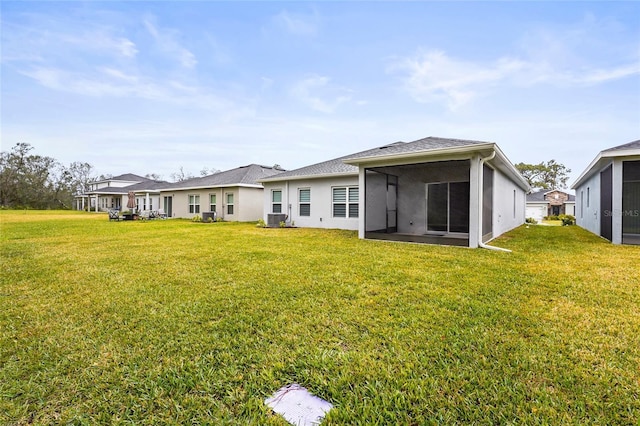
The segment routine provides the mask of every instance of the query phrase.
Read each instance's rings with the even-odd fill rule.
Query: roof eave
[[[598,165],[602,160],[602,164],[606,164],[608,160],[612,160],[618,157],[640,157],[640,149],[622,149],[624,150],[601,151],[579,176],[570,188],[574,190],[596,172],[602,168]]]
[[[237,187],[256,188],[260,189],[264,186],[257,184],[233,183],[229,184],[204,185],[200,186],[178,187],[172,187],[174,188],[169,187],[161,188],[156,191],[160,192],[179,191],[188,190],[193,190],[212,189],[233,187]]]
[[[434,157],[445,157],[449,155],[465,154],[488,149],[494,149],[496,143],[484,143],[482,144],[467,145],[456,147],[450,147],[399,153],[375,156],[362,157],[342,160],[344,163],[356,166],[358,166],[362,164],[384,162],[394,160],[414,160],[419,158]]]
[[[318,174],[308,175],[303,175],[284,177],[280,177],[261,179],[257,181],[259,182],[268,183],[273,182],[277,182],[295,180],[320,179],[326,178],[330,178],[349,177],[358,176],[358,170],[353,172],[333,173]]]

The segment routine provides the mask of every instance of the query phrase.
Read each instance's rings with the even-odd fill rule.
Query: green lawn
[[[140,222],[108,222],[106,216],[86,213],[1,211],[0,340],[0,424],[287,424],[264,405],[263,400],[283,385],[296,382],[335,405],[325,424],[428,424],[432,423],[529,424],[635,424],[640,416],[640,247],[614,246],[577,227],[524,226],[492,242],[514,253],[361,240],[350,231],[301,229],[260,229],[250,224],[224,223],[202,224],[179,220]]]

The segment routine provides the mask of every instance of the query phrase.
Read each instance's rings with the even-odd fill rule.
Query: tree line
[[[5,208],[60,209],[70,209],[73,205],[74,196],[89,189],[90,182],[96,179],[92,176],[93,166],[85,162],[73,162],[67,166],[51,157],[34,154],[32,146],[27,143],[18,143],[8,152],[0,152],[0,207]]]
[[[9,151],[0,153],[0,208],[19,209],[23,208],[36,209],[72,209],[75,195],[83,194],[90,190],[91,184],[96,181],[112,178],[112,175],[95,175],[93,166],[86,162],[73,162],[68,165],[63,164],[54,158],[35,154],[34,149],[30,144],[22,142],[17,144]],[[175,182],[192,178],[195,176],[180,167],[179,171],[170,175]],[[204,167],[200,172],[201,176],[218,172],[217,169]],[[161,180],[162,176],[155,174],[146,174],[146,178],[154,180]]]

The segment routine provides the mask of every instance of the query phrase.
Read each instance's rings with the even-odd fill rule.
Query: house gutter
[[[479,206],[479,226],[478,230],[479,236],[478,243],[479,247],[491,250],[506,252],[512,252],[511,250],[503,248],[492,246],[486,244],[482,242],[483,207],[483,200],[484,196],[483,191],[483,169],[485,162],[492,160],[496,154],[495,150],[487,157],[480,157],[479,172],[479,191],[481,196],[479,198],[480,201]]]

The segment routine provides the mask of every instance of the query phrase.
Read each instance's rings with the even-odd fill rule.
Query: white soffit
[[[306,388],[294,383],[283,387],[277,391],[273,396],[265,400],[265,404],[271,408],[275,412],[281,415],[290,423],[297,426],[316,426],[321,423],[326,413],[333,408],[332,404],[308,392]]]

